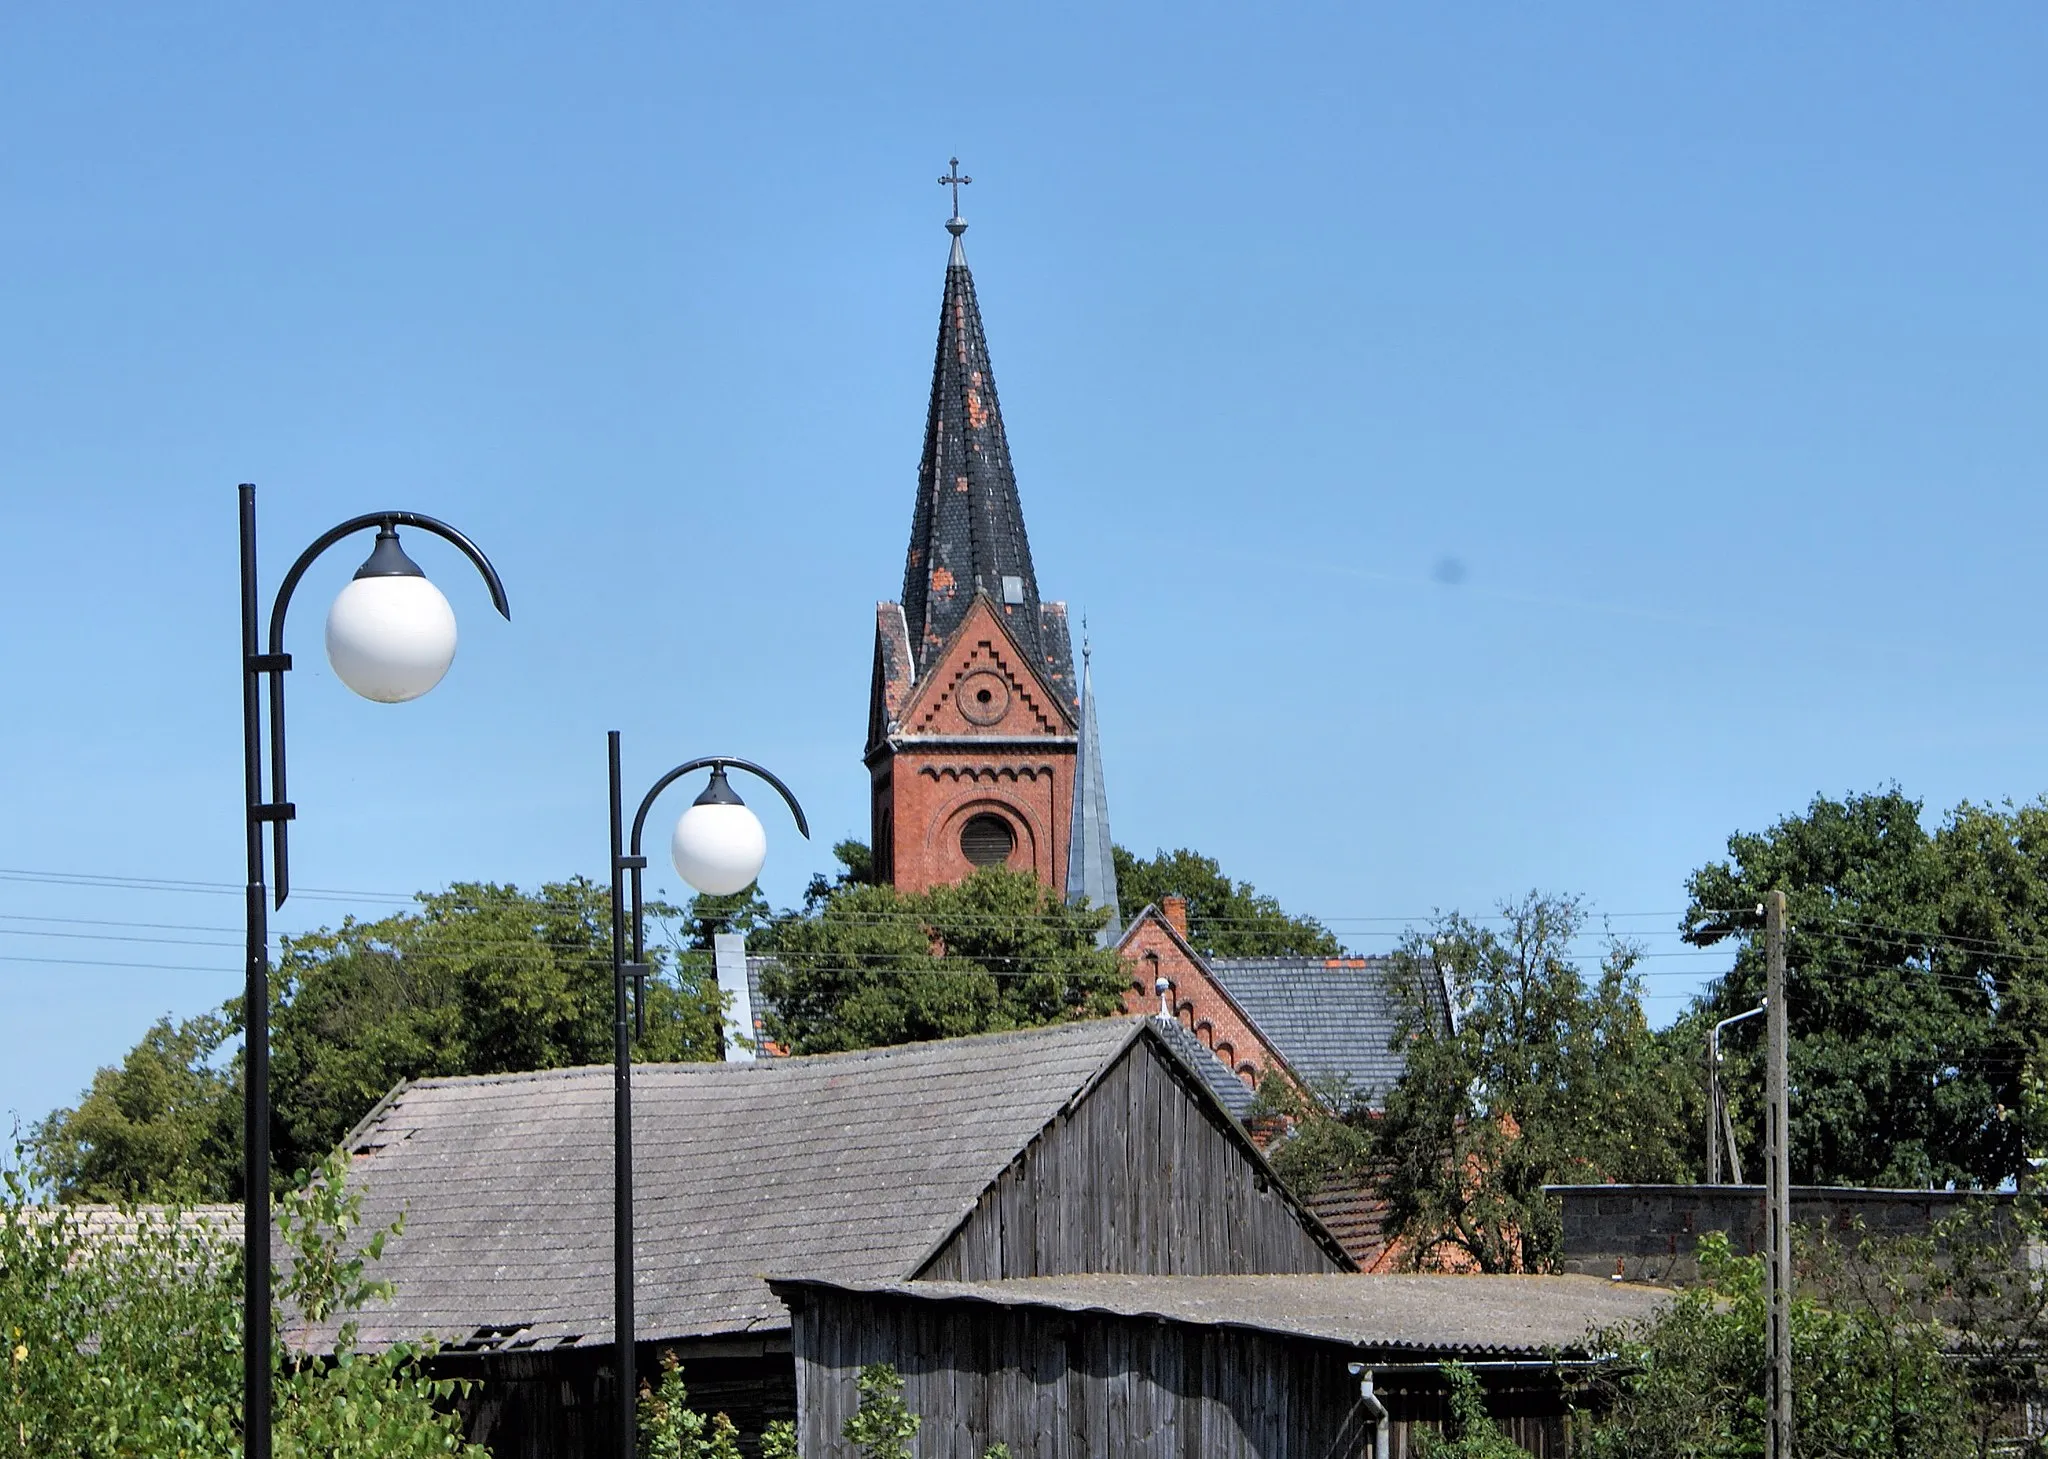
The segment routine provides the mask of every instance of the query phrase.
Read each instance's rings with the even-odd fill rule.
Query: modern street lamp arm
[[[747,760],[729,756],[713,756],[690,760],[672,769],[655,782],[643,799],[633,821],[629,846],[631,855],[641,855],[641,841],[645,822],[654,802],[663,791],[678,778],[697,769],[730,767],[745,770],[766,781],[779,793],[791,810],[799,830],[805,839],[809,839],[807,820],[800,805],[788,787],[776,776],[765,768]]]
[[[281,908],[289,893],[288,824],[295,814],[287,795],[284,675],[292,666],[291,657],[282,650],[285,619],[292,596],[307,570],[328,549],[351,535],[372,528],[387,530],[400,526],[414,527],[449,541],[467,556],[484,579],[496,610],[509,622],[509,601],[500,576],[488,558],[465,534],[439,519],[421,513],[394,510],[360,515],[327,530],[302,552],[282,579],[268,619],[267,652],[251,665],[251,672],[269,673],[269,741],[273,795],[278,810],[272,819],[274,906]]]
[[[748,771],[771,785],[787,804],[804,839],[809,840],[807,819],[794,794],[779,777],[758,764],[737,757],[716,756],[695,758],[675,767],[658,779],[645,795],[632,822],[628,853],[631,879],[632,962],[636,965],[644,962],[642,873],[646,862],[641,847],[645,823],[655,801],[666,788],[679,778],[698,769],[731,767]]]
[[[349,536],[372,527],[387,529],[402,526],[415,527],[451,542],[469,558],[487,583],[496,610],[509,622],[510,617],[509,600],[497,571],[483,552],[462,532],[434,517],[408,511],[387,511],[360,515],[331,528],[312,543],[293,564],[280,584],[269,619],[268,648],[271,654],[281,653],[284,618],[289,602],[301,578],[315,560],[329,548]]]

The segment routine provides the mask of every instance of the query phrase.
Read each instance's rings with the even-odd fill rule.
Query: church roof
[[[1402,1012],[1390,957],[1362,957],[1210,958],[1206,966],[1298,1074],[1315,1086],[1340,1082],[1350,1094],[1378,1110],[1406,1065],[1399,1043]],[[1432,996],[1433,1012],[1443,1012],[1441,1001]]]
[[[957,216],[947,224],[955,239],[946,274],[925,440],[901,601],[921,674],[961,622],[978,592],[986,593],[1004,615],[1006,628],[1039,668],[1066,647],[1047,644],[1036,579],[973,280],[960,239],[967,225]],[[1073,693],[1069,677],[1062,692]]]

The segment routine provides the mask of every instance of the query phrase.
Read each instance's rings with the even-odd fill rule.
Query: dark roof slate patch
[[[1405,1066],[1402,1054],[1393,1048],[1400,1025],[1400,1008],[1391,979],[1391,959],[1385,958],[1218,958],[1207,960],[1212,973],[1298,1075],[1315,1087],[1341,1082],[1354,1097],[1362,1097],[1377,1110]]]

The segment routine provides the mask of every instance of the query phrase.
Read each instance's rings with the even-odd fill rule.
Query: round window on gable
[[[1009,823],[997,814],[983,813],[970,818],[962,828],[960,840],[962,852],[971,863],[978,867],[1003,864],[1007,861],[1016,843],[1015,835]]]

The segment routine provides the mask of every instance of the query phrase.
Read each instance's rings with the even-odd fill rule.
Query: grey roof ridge
[[[1064,1296],[1033,1288],[1034,1281],[1059,1282],[1063,1277],[1008,1279],[977,1282],[943,1281],[880,1281],[817,1275],[764,1277],[777,1296],[787,1302],[780,1288],[818,1288],[861,1294],[909,1296],[923,1301],[976,1303],[996,1307],[1026,1307],[1264,1333],[1286,1331],[1244,1319],[1155,1310],[1156,1305],[1132,1303],[1126,1310],[1074,1296]],[[1364,1345],[1336,1336],[1302,1333],[1313,1340],[1349,1344],[1362,1350],[1425,1353],[1451,1351],[1498,1353],[1525,1351],[1508,1344],[1482,1343],[1456,1347],[1407,1339],[1379,1339]],[[1295,1276],[1306,1280],[1382,1282],[1388,1277],[1355,1271],[1324,1274],[1239,1274],[1224,1276],[1155,1277],[1150,1280],[1201,1282],[1257,1279],[1263,1276]],[[1572,1281],[1570,1274],[1405,1274],[1445,1281]],[[1553,1367],[1552,1355],[1528,1358],[1531,1367]],[[1605,1284],[1605,1278],[1587,1277],[1584,1281]],[[1560,1349],[1557,1356],[1569,1356],[1569,1351]]]
[[[354,1152],[402,1095],[422,1080],[402,1079],[381,1097],[344,1137],[337,1148],[343,1151]]]
[[[1215,973],[1210,959],[1199,953],[1173,925],[1155,903],[1148,903],[1132,920],[1115,947],[1120,955],[1124,946],[1148,917],[1156,921],[1185,956],[1204,971],[1210,982],[1222,996],[1227,1006],[1258,1034],[1266,1049],[1299,1090],[1306,1092],[1311,1087],[1285,1054]]]
[[[1052,687],[1044,676],[1043,665],[1033,662],[1033,653],[1020,642],[1004,621],[1001,607],[986,589],[978,586],[960,622],[931,656],[930,661],[935,669],[950,656],[967,631],[975,602],[986,602],[991,616],[1020,662],[1025,666],[1034,684],[1047,700],[1058,707],[1060,716],[1073,730],[1078,714]],[[916,704],[932,681],[930,674],[919,672],[913,680],[912,690],[903,707],[906,713]],[[906,737],[892,734],[888,738],[893,740]],[[1065,738],[1073,738],[1071,731]]]
[[[730,1062],[715,1060],[634,1062],[635,1073],[681,1070],[728,1078],[765,1077],[780,1069],[831,1060],[881,1059],[904,1051],[976,1040],[992,1042],[1023,1039],[1106,1020],[1076,1019],[1060,1023],[852,1049],[782,1057],[768,1061]],[[377,1119],[400,1095],[410,1090],[548,1081],[613,1070],[614,1064],[608,1062],[526,1071],[507,1071],[489,1074],[434,1076],[403,1081],[379,1102],[350,1135],[351,1141]],[[772,955],[762,954],[763,961],[772,960]]]

